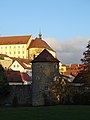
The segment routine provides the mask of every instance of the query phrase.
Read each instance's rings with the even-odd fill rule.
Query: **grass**
[[[90,106],[84,106],[74,105],[76,106],[70,105],[71,106],[67,105],[57,105],[59,106],[54,106],[38,107],[1,107],[0,110],[0,120],[90,120]]]

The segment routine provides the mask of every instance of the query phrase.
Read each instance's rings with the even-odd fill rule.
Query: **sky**
[[[32,35],[34,39],[36,37],[37,37],[39,32],[42,32],[42,36],[45,41],[56,51],[56,54],[59,60],[66,64],[75,63],[79,63],[88,41],[90,38],[90,0],[0,0],[0,36],[6,36],[25,35]]]

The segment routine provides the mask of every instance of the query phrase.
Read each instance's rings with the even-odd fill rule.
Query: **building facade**
[[[31,41],[32,37],[33,36],[30,35],[26,36],[16,36],[4,37],[0,37],[0,54],[4,54],[9,56],[10,57],[15,57],[24,58],[28,58],[28,50],[27,49]]]
[[[32,39],[32,36],[30,35],[26,35],[28,36],[14,36],[2,37],[1,35],[0,40],[0,54],[4,54],[9,56],[10,57],[22,58],[29,59],[33,60],[36,56],[40,54],[44,49],[47,49],[55,58],[55,51],[43,40],[42,39],[40,35],[39,36],[38,38]]]
[[[36,38],[32,40],[28,48],[29,56],[31,59],[32,60],[36,57],[45,49],[48,51],[55,57],[55,52],[44,40],[43,41],[41,37],[37,38]]]

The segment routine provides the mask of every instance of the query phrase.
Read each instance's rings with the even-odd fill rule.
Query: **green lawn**
[[[72,106],[66,105],[60,105],[56,106],[42,107],[14,107],[16,108],[12,107],[1,107],[0,110],[0,120],[90,120],[90,106],[84,106],[74,105],[76,106],[70,105]]]

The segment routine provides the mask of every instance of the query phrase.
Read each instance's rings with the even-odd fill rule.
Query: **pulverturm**
[[[44,96],[45,92],[49,85],[52,80],[54,80],[54,78],[59,76],[59,60],[58,60],[51,55],[45,48],[32,62],[32,105],[34,106],[38,106],[45,105],[45,101]]]

